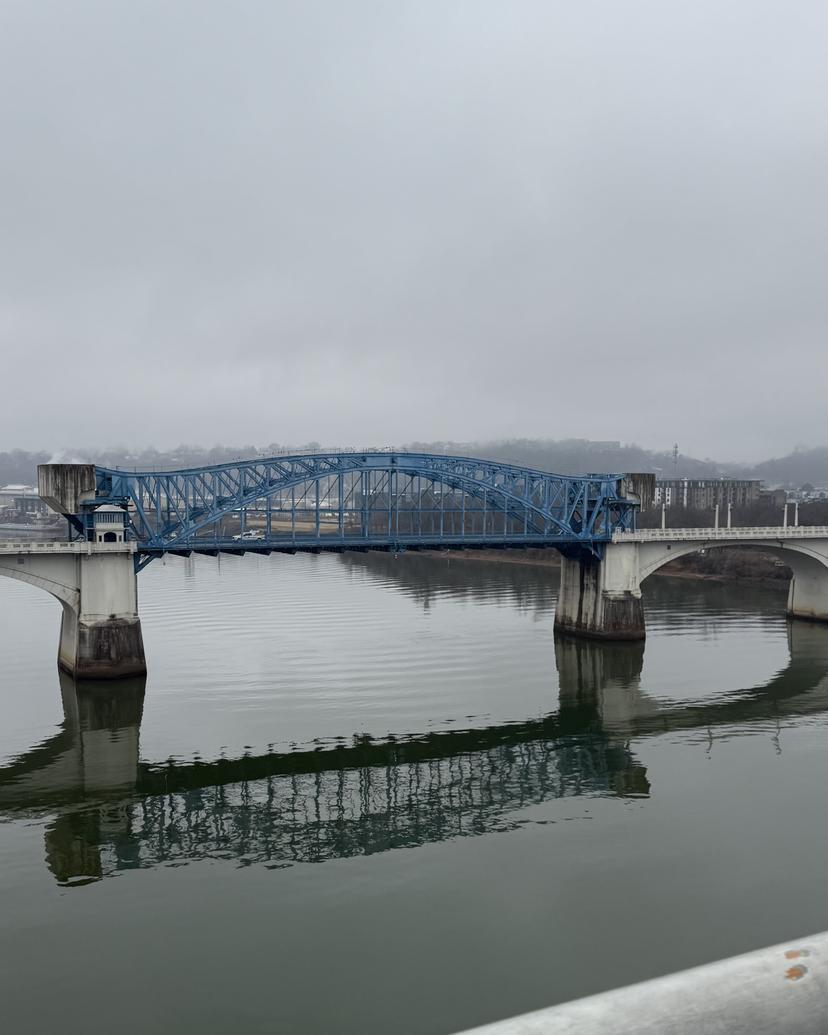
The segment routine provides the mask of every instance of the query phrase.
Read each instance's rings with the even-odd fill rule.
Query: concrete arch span
[[[73,671],[78,636],[81,599],[80,559],[78,555],[51,555],[18,553],[14,555],[0,555],[0,574],[43,590],[60,602],[62,611],[58,652],[58,666]]]
[[[23,582],[41,589],[58,599],[64,606],[77,612],[80,607],[80,582],[77,569],[77,558],[73,556],[52,556],[46,557],[17,554],[15,555],[0,555],[0,575]]]
[[[555,621],[556,629],[565,633],[611,639],[644,639],[645,631],[641,582],[674,559],[703,550],[733,546],[755,548],[784,559],[793,571],[786,612],[793,617],[828,622],[828,528],[745,529],[696,529],[650,530],[615,534],[601,557],[591,556],[584,550],[566,551],[562,562],[560,590]]]
[[[643,543],[639,545],[639,583],[643,583],[652,574],[678,558],[710,549],[736,548],[757,550],[783,560],[792,570],[786,611],[789,615],[818,621],[828,621],[828,542],[816,540],[783,541],[782,540],[716,540],[692,543]]]

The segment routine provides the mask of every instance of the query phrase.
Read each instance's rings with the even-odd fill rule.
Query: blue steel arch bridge
[[[456,456],[401,451],[367,450],[298,453],[190,469],[165,471],[132,471],[94,467],[94,498],[88,498],[77,515],[67,515],[81,535],[91,531],[95,507],[113,503],[128,511],[128,537],[136,541],[139,568],[162,554],[383,549],[388,550],[529,547],[584,548],[599,556],[615,532],[633,530],[639,499],[629,476],[618,474],[558,475],[513,464]]]

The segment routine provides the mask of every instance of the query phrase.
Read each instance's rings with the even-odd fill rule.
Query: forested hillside
[[[684,477],[695,478],[728,476],[761,479],[771,486],[799,487],[805,484],[828,486],[828,447],[797,450],[790,454],[754,465],[695,458],[679,454],[675,462],[671,451],[649,450],[637,445],[579,439],[557,440],[512,439],[483,442],[412,442],[403,447],[430,452],[458,454],[512,462],[565,474],[637,471],[654,472],[658,478]],[[122,447],[112,447],[80,451],[67,448],[54,453],[13,449],[0,453],[0,483],[35,483],[37,463],[50,462],[93,462],[101,465],[145,469],[195,466],[270,455],[288,447],[274,442],[262,447],[217,445],[210,448],[183,444],[173,450],[161,451],[150,447],[132,450]],[[298,450],[319,448],[318,442],[289,447]]]

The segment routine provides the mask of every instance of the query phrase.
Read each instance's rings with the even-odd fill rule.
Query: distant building
[[[702,510],[708,510],[720,505],[746,506],[759,501],[761,492],[761,482],[757,480],[717,479],[694,479],[682,478],[655,482],[654,504],[669,507],[681,507]]]
[[[777,488],[775,489],[762,489],[760,493],[760,501],[764,503],[769,503],[774,506],[780,508],[784,506],[788,498],[788,492],[784,489]]]
[[[17,518],[28,516],[44,515],[48,513],[48,507],[39,495],[36,487],[20,484],[12,484],[0,487],[0,514]]]
[[[787,500],[806,503],[807,502],[818,502],[828,499],[828,487],[824,486],[812,486],[810,484],[799,489],[787,490]]]

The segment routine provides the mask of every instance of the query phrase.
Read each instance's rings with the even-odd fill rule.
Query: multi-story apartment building
[[[720,479],[682,479],[655,481],[654,501],[655,505],[675,506],[703,510],[730,503],[734,506],[744,506],[759,501],[762,482],[758,480]]]

